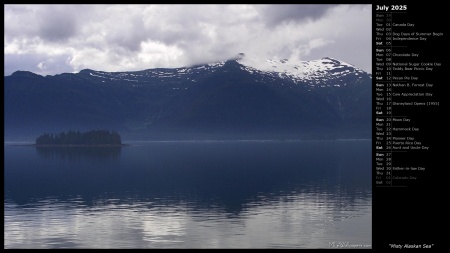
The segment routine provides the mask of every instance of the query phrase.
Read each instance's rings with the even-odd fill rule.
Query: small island
[[[51,134],[45,133],[38,137],[36,140],[35,146],[123,146],[121,141],[121,137],[116,131],[100,130],[94,130],[86,132],[73,131],[72,131],[57,133],[59,134]]]

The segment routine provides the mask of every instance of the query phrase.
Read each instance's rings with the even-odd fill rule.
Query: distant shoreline
[[[209,143],[210,142],[288,142],[299,142],[322,141],[370,141],[373,139],[367,138],[351,138],[347,139],[216,139],[194,140],[140,140],[126,141],[131,143],[116,145],[107,144],[95,145],[73,145],[67,144],[61,145],[57,144],[53,144],[37,145],[33,143],[24,143],[4,142],[4,145],[9,146],[23,146],[46,147],[117,147],[132,146],[139,145],[139,143],[174,143],[178,142],[182,143],[197,142]]]
[[[25,146],[44,147],[115,147],[132,146],[129,144],[119,144],[121,145],[113,144],[98,144],[92,145],[80,144],[74,145],[76,144],[39,144],[41,145],[33,144],[28,144],[10,143],[5,143],[5,145],[12,146]]]

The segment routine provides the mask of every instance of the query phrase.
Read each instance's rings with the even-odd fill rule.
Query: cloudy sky
[[[4,74],[8,75],[18,70],[27,70],[43,75],[51,75],[67,72],[77,72],[87,68],[102,71],[130,71],[161,67],[179,67],[202,63],[213,62],[229,59],[241,52],[261,59],[286,58],[292,61],[319,59],[326,56],[341,60],[371,73],[371,5],[198,5],[159,5],[4,5]]]

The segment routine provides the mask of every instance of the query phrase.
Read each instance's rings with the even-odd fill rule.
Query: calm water
[[[135,142],[130,146],[119,148],[37,148],[29,146],[5,146],[4,185],[5,189],[4,212],[4,248],[326,248],[347,245],[371,245],[372,212],[371,161],[371,140],[355,140],[350,141],[214,141],[192,142]]]

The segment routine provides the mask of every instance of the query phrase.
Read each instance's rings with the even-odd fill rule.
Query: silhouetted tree
[[[36,145],[121,145],[121,136],[115,131],[111,132],[107,130],[94,130],[83,133],[77,132],[71,130],[67,132],[63,132],[56,134],[49,134],[45,133],[36,139]]]

